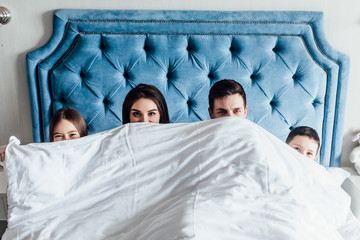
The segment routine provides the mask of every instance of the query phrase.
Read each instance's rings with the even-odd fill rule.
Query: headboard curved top
[[[61,107],[72,106],[82,113],[89,127],[89,133],[94,133],[122,125],[121,119],[122,103],[128,91],[140,83],[154,84],[163,93],[168,105],[171,122],[189,122],[209,119],[208,112],[208,92],[213,83],[222,79],[234,79],[242,84],[247,94],[248,110],[248,118],[284,140],[291,129],[297,126],[307,125],[316,129],[322,141],[319,159],[320,163],[326,166],[339,166],[340,160],[346,92],[349,68],[349,58],[333,49],[326,41],[323,30],[323,14],[319,12],[231,12],[209,11],[157,11],[135,10],[56,10],[54,14],[54,32],[47,45],[27,54],[28,77],[31,100],[34,142],[48,141],[48,127],[52,114]]]

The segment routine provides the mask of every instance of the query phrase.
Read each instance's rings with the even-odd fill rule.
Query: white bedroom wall
[[[358,102],[357,95],[360,90],[360,0],[304,0],[300,1],[282,0],[270,0],[266,1],[258,0],[223,0],[219,1],[199,0],[105,0],[54,0],[50,1],[42,0],[0,0],[0,5],[7,8],[12,12],[13,18],[8,25],[0,26],[0,145],[6,144],[10,136],[15,135],[25,144],[32,141],[32,131],[29,98],[26,73],[25,54],[45,44],[52,34],[52,11],[60,8],[99,9],[163,9],[186,10],[234,10],[243,11],[248,10],[283,11],[324,11],[325,32],[328,42],[337,50],[350,55],[351,61],[351,70],[348,91],[343,142],[342,166],[350,166],[351,164],[348,160],[349,153],[356,144],[351,142],[351,138],[354,133],[360,130],[360,108]]]

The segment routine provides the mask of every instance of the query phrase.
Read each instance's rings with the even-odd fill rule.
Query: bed
[[[27,63],[34,139],[36,143],[23,146],[14,137],[7,148],[5,169],[9,186],[9,225],[4,237],[8,239],[72,239],[76,238],[97,239],[234,239],[240,236],[250,239],[356,239],[360,231],[360,226],[349,210],[350,198],[323,167],[338,167],[340,163],[347,84],[349,71],[349,57],[331,48],[325,39],[322,12],[242,12],[111,10],[66,10],[54,11],[54,29],[52,37],[46,45],[27,54]],[[128,91],[140,83],[153,84],[163,93],[169,108],[170,124],[121,124],[122,103]],[[208,120],[208,93],[211,86],[220,79],[233,79],[241,83],[247,93],[248,111],[247,119],[226,119]],[[59,143],[41,143],[49,140],[48,129],[52,113],[65,106],[74,107],[85,117],[91,136]],[[283,143],[289,132],[297,126],[311,126],[320,134],[321,146],[316,163],[305,159]],[[84,160],[73,163],[76,157]],[[240,161],[245,155],[247,160]]]

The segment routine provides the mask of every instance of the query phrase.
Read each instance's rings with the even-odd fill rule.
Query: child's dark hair
[[[318,150],[320,146],[320,139],[317,133],[313,128],[306,126],[300,126],[295,128],[289,133],[289,134],[286,140],[287,145],[288,144],[292,141],[295,136],[306,136],[315,141],[318,145]]]

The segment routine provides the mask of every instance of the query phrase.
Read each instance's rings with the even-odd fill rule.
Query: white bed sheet
[[[177,124],[130,124],[104,132],[79,139],[54,143],[20,145],[18,140],[13,137],[7,148],[5,170],[7,176],[9,209],[8,227],[2,239],[147,239],[283,239],[352,239],[359,230],[356,223],[349,221],[350,199],[325,168],[299,154],[265,130],[248,120],[236,118],[224,118],[204,122]]]

